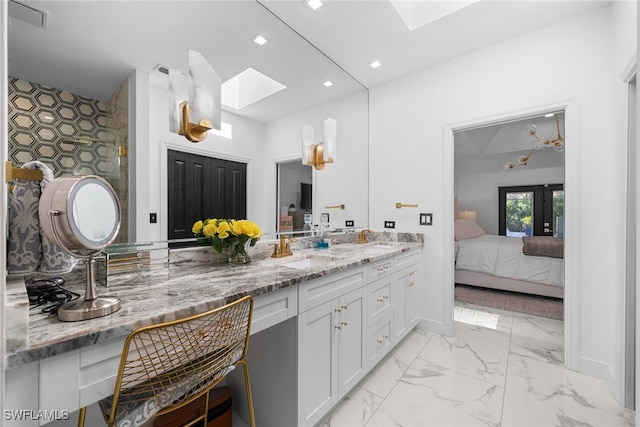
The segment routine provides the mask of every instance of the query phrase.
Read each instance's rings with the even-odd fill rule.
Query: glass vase
[[[248,245],[246,244],[244,245],[238,245],[232,246],[228,249],[230,250],[228,259],[227,260],[228,264],[232,264],[237,265],[247,264],[251,262],[251,260],[247,252]]]

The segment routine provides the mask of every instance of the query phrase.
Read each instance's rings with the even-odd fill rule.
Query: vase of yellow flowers
[[[262,235],[260,227],[254,222],[244,219],[239,220],[233,219],[203,219],[195,222],[192,229],[194,235],[200,244],[211,244],[214,249],[218,253],[223,253],[224,250],[228,255],[227,261],[231,264],[245,264],[251,262],[250,258],[247,252],[247,248],[255,245]]]

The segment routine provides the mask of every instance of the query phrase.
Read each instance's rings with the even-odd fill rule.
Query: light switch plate
[[[419,222],[420,225],[429,225],[427,226],[433,225],[433,214],[431,213],[420,213],[420,217]]]

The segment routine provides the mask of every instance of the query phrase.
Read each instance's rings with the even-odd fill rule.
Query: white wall
[[[610,326],[610,341],[607,347],[611,349],[611,357],[613,361],[609,368],[609,378],[616,398],[620,401],[624,401],[624,381],[620,380],[625,376],[624,332],[625,320],[627,314],[625,308],[625,291],[624,287],[626,266],[626,219],[625,219],[627,195],[626,179],[628,111],[628,80],[637,68],[638,56],[638,5],[636,1],[615,1],[612,5],[612,45],[613,103],[611,112],[613,120],[613,141],[621,141],[615,147],[613,167],[618,171],[618,184],[614,190],[615,203],[619,208],[619,219],[612,222],[612,232],[616,234],[620,242],[616,249],[618,264],[614,270],[614,282],[622,285],[610,287],[611,297],[610,313],[616,313]]]
[[[135,73],[137,134],[135,144],[135,162],[136,190],[136,241],[167,240],[167,149],[171,149],[247,163],[247,218],[256,222],[261,226],[273,221],[267,214],[263,208],[266,198],[275,198],[275,194],[265,194],[262,187],[264,173],[262,160],[265,156],[265,128],[263,124],[223,111],[221,120],[232,125],[232,140],[215,135],[209,134],[205,140],[198,143],[191,143],[182,136],[169,132],[168,110],[169,96],[166,76],[162,74],[148,74],[139,71]],[[148,219],[151,212],[158,212],[158,224],[149,224]]]
[[[385,219],[395,220],[400,231],[424,231],[426,235],[424,270],[427,292],[421,296],[423,322],[436,331],[452,332],[453,274],[453,154],[451,130],[465,124],[510,116],[552,105],[569,105],[566,115],[567,179],[564,189],[573,191],[566,201],[573,203],[570,214],[575,222],[571,227],[573,244],[580,243],[567,262],[571,284],[580,287],[573,302],[578,311],[570,314],[578,327],[573,333],[575,355],[567,348],[568,365],[603,378],[612,359],[607,346],[612,318],[610,308],[612,287],[620,285],[615,282],[616,250],[621,244],[618,234],[592,231],[605,218],[615,218],[620,211],[611,192],[619,182],[615,165],[616,153],[611,112],[612,104],[612,54],[611,17],[609,7],[588,14],[545,27],[371,90],[370,95],[370,217],[372,226],[379,227]],[[419,203],[421,212],[434,212],[433,227],[419,227],[415,210],[395,210],[394,203],[398,201]]]
[[[356,227],[368,227],[368,163],[367,159],[368,147],[368,125],[367,94],[365,90],[361,93],[327,104],[269,123],[266,127],[266,152],[264,164],[266,175],[264,191],[268,194],[275,194],[276,163],[288,159],[301,158],[301,126],[306,125],[314,126],[316,143],[322,140],[323,119],[332,118],[337,121],[337,158],[335,163],[326,165],[325,169],[320,171],[313,170],[313,223],[318,225],[320,212],[328,212],[330,216],[330,228],[341,228],[345,226],[345,220],[354,220]],[[264,209],[269,212],[276,212],[275,197],[265,201]],[[345,203],[345,210],[324,209],[325,206],[333,206]]]

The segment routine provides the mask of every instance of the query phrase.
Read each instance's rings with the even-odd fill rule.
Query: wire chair
[[[238,364],[242,364],[251,426],[255,427],[255,419],[247,364],[245,358],[248,346],[253,306],[253,297],[245,296],[225,306],[186,318],[140,328],[132,332],[127,338],[124,345],[113,396],[100,401],[99,405],[106,422],[110,427],[124,425],[137,426],[156,416],[170,412],[204,396],[205,405],[203,414],[185,425],[190,426],[200,423],[207,424],[207,415],[209,408],[209,392]],[[80,410],[79,427],[84,427],[85,407]]]

